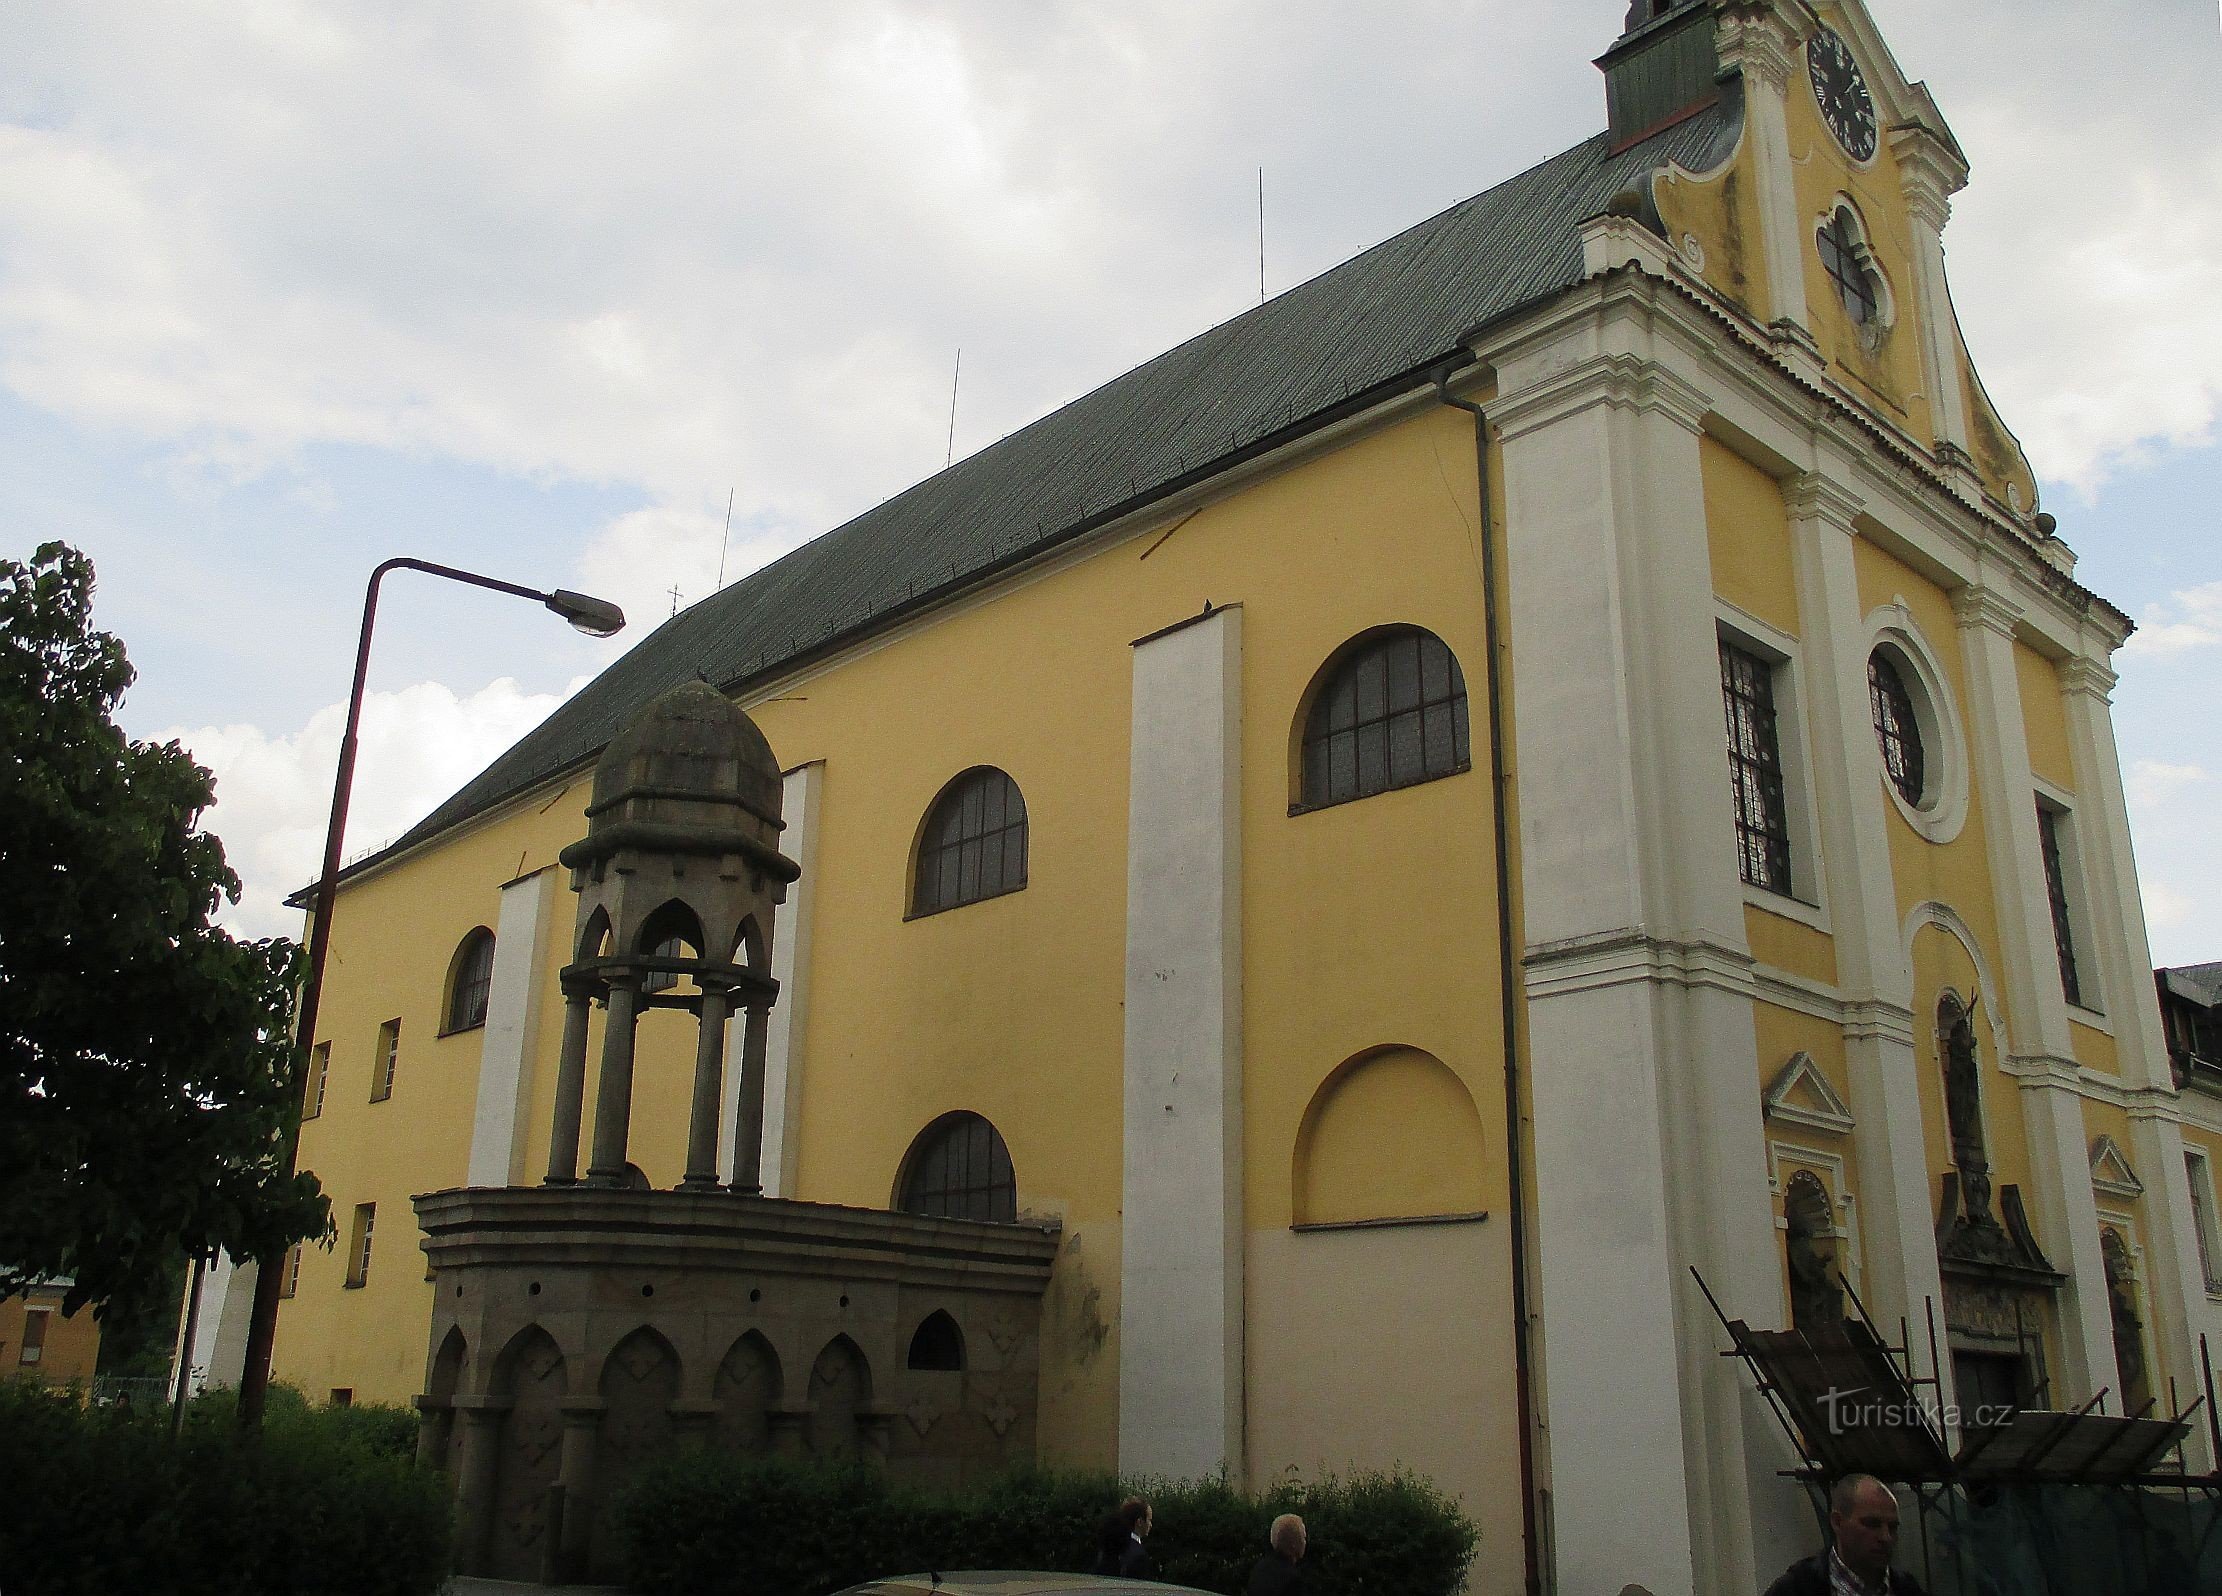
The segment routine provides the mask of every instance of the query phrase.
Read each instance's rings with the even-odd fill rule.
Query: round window
[[[1887,778],[1906,803],[1920,808],[1925,794],[1927,760],[1921,728],[1901,665],[1888,649],[1879,647],[1871,653],[1868,670],[1872,715]]]

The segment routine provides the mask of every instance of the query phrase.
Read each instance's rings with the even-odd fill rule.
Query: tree
[[[50,542],[25,563],[0,558],[0,1296],[37,1277],[73,1276],[69,1305],[129,1316],[158,1310],[176,1255],[267,1257],[328,1229],[327,1205],[313,1176],[286,1174],[281,1139],[295,1110],[288,1021],[301,963],[298,946],[281,938],[242,942],[210,922],[221,902],[237,902],[240,886],[216,838],[198,829],[214,780],[175,742],[158,747],[126,738],[111,717],[134,674],[118,638],[91,628],[94,568],[82,552]]]

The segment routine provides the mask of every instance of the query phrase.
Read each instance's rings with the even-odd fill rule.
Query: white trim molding
[[[1764,1112],[1768,1119],[1838,1135],[1849,1135],[1856,1125],[1852,1112],[1832,1087],[1810,1054],[1800,1049],[1791,1056],[1764,1092]]]

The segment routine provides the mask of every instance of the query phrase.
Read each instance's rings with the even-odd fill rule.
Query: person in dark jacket
[[[1141,1498],[1128,1498],[1104,1523],[1098,1532],[1098,1554],[1091,1573],[1135,1579],[1146,1578],[1150,1566],[1143,1543],[1154,1522],[1149,1504]]]
[[[1248,1577],[1246,1596],[1298,1596],[1303,1586],[1299,1565],[1306,1552],[1307,1538],[1303,1520],[1295,1514],[1282,1514],[1271,1523],[1268,1536],[1269,1550],[1255,1562]]]
[[[1830,1492],[1831,1547],[1792,1565],[1769,1589],[1765,1596],[1926,1596],[1916,1578],[1891,1567],[1900,1527],[1898,1504],[1888,1487],[1870,1475],[1849,1475],[1837,1481]]]

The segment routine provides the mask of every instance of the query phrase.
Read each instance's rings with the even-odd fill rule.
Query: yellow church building
[[[332,1198],[339,1245],[289,1259],[275,1371],[315,1395],[406,1402],[424,1394],[446,1268],[427,1269],[413,1197],[538,1186],[563,1169],[561,1063],[607,1059],[608,1008],[565,991],[580,946],[568,849],[588,835],[602,753],[660,694],[702,680],[747,713],[776,762],[777,852],[797,868],[766,931],[772,999],[725,1040],[715,1177],[800,1203],[1007,1224],[1046,1238],[1028,1411],[1043,1462],[1247,1480],[1401,1463],[1458,1496],[1483,1529],[1474,1590],[1519,1591],[1525,1550],[1567,1595],[1752,1591],[1813,1540],[1788,1445],[1733,1360],[1692,1269],[1739,1319],[1778,1328],[1840,1314],[1847,1284],[1881,1324],[1937,1322],[1943,1400],[2073,1409],[2107,1388],[2116,1411],[2200,1386],[2200,1333],[2222,1327],[2208,1276],[2222,1097],[2176,1088],[2156,1004],[2107,699],[2128,618],[2079,584],[2029,466],[1966,359],[1946,284],[1942,231],[1967,165],[1930,94],[1904,75],[1859,0],[1640,0],[1605,56],[1607,130],[1139,367],[672,618],[400,841],[345,874],[299,1149]],[[621,1163],[585,1179],[704,1195],[696,1023],[655,1005],[639,1017]],[[720,959],[667,920],[638,955]],[[782,1351],[797,1413],[812,1349]]]

